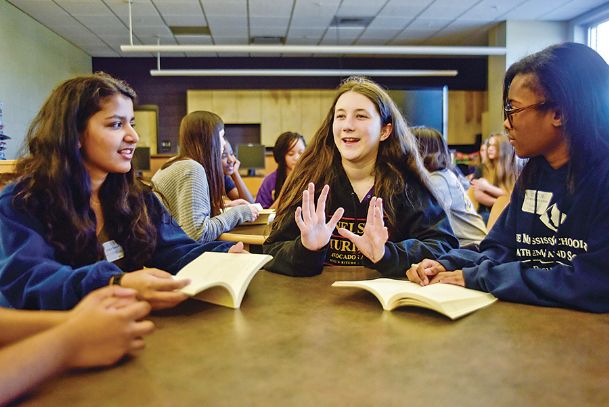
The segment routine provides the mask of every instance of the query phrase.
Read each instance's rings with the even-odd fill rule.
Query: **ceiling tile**
[[[202,8],[197,0],[182,1],[178,0],[154,0],[154,4],[160,13],[164,16],[202,16],[203,14]]]
[[[375,16],[383,6],[386,2],[386,0],[343,0],[336,14],[338,16],[358,17],[363,16]]]
[[[270,16],[281,18],[282,17],[289,19],[293,5],[293,0],[248,0],[249,17]]]
[[[205,15],[209,18],[209,16],[233,16],[235,17],[240,16],[245,18],[247,15],[247,2],[242,0],[201,0],[201,5],[202,3]]]

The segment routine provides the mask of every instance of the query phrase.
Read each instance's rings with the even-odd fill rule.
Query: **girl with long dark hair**
[[[196,111],[188,114],[181,121],[179,133],[179,155],[165,163],[152,179],[153,185],[161,200],[178,223],[191,238],[201,242],[207,242],[215,240],[223,233],[246,221],[256,220],[259,210],[253,205],[248,204],[236,206],[224,212],[224,177],[221,154],[224,142],[224,124],[221,118],[214,113],[206,111]]]
[[[274,159],[278,166],[277,170],[265,176],[256,196],[256,202],[260,203],[263,208],[277,207],[277,201],[283,188],[283,186],[287,178],[295,169],[299,159],[304,152],[306,145],[305,139],[301,134],[294,132],[284,132],[276,140],[273,150]]]
[[[207,249],[227,250],[228,246],[215,244],[204,246],[193,241],[175,224],[152,193],[136,180],[131,163],[138,137],[134,127],[133,105],[136,94],[126,83],[100,73],[67,80],[53,91],[31,124],[27,136],[27,154],[17,162],[17,180],[0,192],[0,290],[14,308],[47,309],[69,309],[90,291],[109,284],[117,284],[138,290],[138,298],[146,300],[155,308],[171,307],[187,298],[177,290],[189,282],[174,280],[172,275]]]

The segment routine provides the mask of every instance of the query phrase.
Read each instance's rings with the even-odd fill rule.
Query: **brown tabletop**
[[[233,242],[238,242],[240,241],[247,245],[254,245],[261,246],[264,242],[270,231],[270,226],[266,224],[259,224],[257,225],[241,225],[236,227],[230,231],[222,234],[219,236],[218,240]]]
[[[331,288],[329,284],[338,279],[359,279],[380,277],[374,270],[330,268],[314,278],[292,278],[261,271],[255,276],[239,311],[190,300],[176,308],[153,316],[158,329],[147,341],[147,348],[137,356],[112,368],[65,374],[42,385],[23,401],[24,405],[73,407],[83,405],[124,406],[312,405],[489,406],[562,406],[609,405],[609,314],[596,314],[499,302],[455,321],[423,309],[406,307],[384,312],[376,298],[366,291]]]

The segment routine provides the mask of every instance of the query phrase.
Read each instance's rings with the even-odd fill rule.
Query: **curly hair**
[[[74,267],[82,266],[103,259],[103,249],[96,235],[96,218],[90,206],[91,192],[91,181],[83,161],[80,140],[90,118],[101,109],[101,105],[110,97],[122,95],[134,101],[137,95],[126,83],[103,73],[97,73],[67,80],[54,89],[30,125],[25,142],[26,151],[16,165],[17,183],[16,193],[13,203],[39,220],[45,237],[56,250],[57,259]],[[105,221],[104,231],[125,249],[126,263],[131,268],[141,267],[151,256],[156,245],[156,230],[145,202],[144,186],[136,180],[133,167],[126,173],[109,173],[100,189],[99,195]]]

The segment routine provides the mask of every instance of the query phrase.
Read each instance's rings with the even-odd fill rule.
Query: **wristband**
[[[119,285],[120,287],[122,278],[123,277],[125,273],[122,273],[118,274],[112,275],[109,281],[109,285]]]

